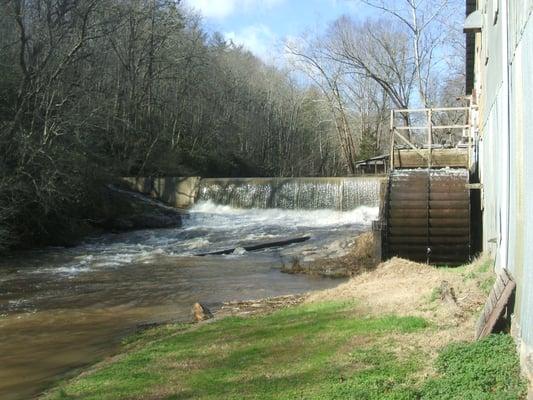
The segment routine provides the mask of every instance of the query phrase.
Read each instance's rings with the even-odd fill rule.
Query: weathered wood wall
[[[452,149],[433,149],[431,153],[431,166],[434,168],[443,168],[447,167],[454,168],[468,168],[468,149],[462,149],[454,148]],[[428,160],[416,151],[411,149],[396,149],[394,152],[394,168],[423,168],[428,166]],[[428,149],[421,149],[418,151],[428,158],[429,151]]]

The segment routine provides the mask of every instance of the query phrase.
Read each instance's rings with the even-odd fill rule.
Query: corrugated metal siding
[[[482,63],[486,63],[486,73],[483,73],[483,91],[485,100],[484,109],[484,117],[483,121],[485,124],[493,112],[501,112],[494,107],[498,106],[503,106],[503,104],[496,104],[498,97],[502,96],[503,75],[505,63],[502,57],[503,35],[501,34],[502,30],[502,21],[499,17],[495,25],[493,22],[493,1],[489,1],[486,7],[486,12],[484,15],[484,26],[482,36],[482,40],[484,48],[483,51]]]
[[[517,48],[525,31],[527,23],[530,19],[533,12],[533,0],[521,0],[519,1],[509,1],[509,34],[510,48],[511,52]]]
[[[480,144],[480,178],[484,185],[483,194],[483,238],[484,250],[491,252],[496,261],[496,268],[508,268],[517,282],[517,295],[515,311],[515,322],[519,330],[523,361],[528,356],[533,357],[533,289],[533,114],[530,110],[533,98],[533,0],[501,0],[498,21],[494,24],[493,0],[479,0],[478,9],[485,11],[485,24],[481,38],[476,45],[482,49],[476,60],[476,87],[480,92],[480,129],[482,137]],[[505,187],[502,150],[509,139],[510,168],[509,187]],[[502,259],[504,252],[500,246],[504,244],[502,235],[506,212],[509,216],[509,239],[507,260]],[[503,7],[508,7],[508,53],[504,54],[504,37],[502,19],[505,14]],[[504,85],[507,65],[509,69],[509,86]],[[509,198],[508,210],[503,199],[508,191]],[[506,114],[509,106],[509,120]]]
[[[501,207],[503,191],[501,185],[501,180],[500,176],[502,169],[501,163],[502,159],[500,151],[502,135],[496,132],[502,132],[500,113],[502,109],[501,98],[496,96],[494,103],[487,116],[480,143],[480,180],[484,184],[483,199],[483,249],[490,252],[497,262],[499,267],[499,256],[498,247],[501,241]]]
[[[493,1],[483,0],[478,5],[478,9],[484,12],[484,25],[481,39],[477,70],[479,75],[476,81],[480,95],[480,166],[480,181],[484,184],[483,201],[483,249],[491,254],[495,258],[497,267],[502,267],[499,249],[502,238],[502,198],[506,190],[503,186],[503,160],[501,152],[503,142],[507,137],[507,126],[505,113],[506,107],[503,90],[503,73],[505,65],[502,55],[502,21],[499,17],[494,24],[493,15]]]
[[[529,348],[533,347],[533,245],[533,178],[533,114],[529,110],[533,101],[533,95],[531,89],[533,85],[533,0],[519,2],[510,2],[510,39],[511,91],[510,101],[511,115],[511,137],[516,146],[511,153],[516,158],[512,176],[516,184],[511,193],[513,201],[510,211],[511,221],[514,225],[515,239],[510,242],[510,255],[514,258],[510,258],[517,282],[517,316],[522,340]]]

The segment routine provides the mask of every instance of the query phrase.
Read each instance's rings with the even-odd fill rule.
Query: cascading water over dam
[[[371,177],[359,177],[355,178],[240,178],[202,179],[200,186],[197,201],[210,201],[216,204],[225,205],[237,208],[256,208],[265,209],[269,208],[292,209],[327,209],[341,211],[349,211],[361,206],[375,207],[379,206],[379,194],[381,178]]]

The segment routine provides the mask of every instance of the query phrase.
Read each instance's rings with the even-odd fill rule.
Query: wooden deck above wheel
[[[469,168],[468,148],[445,148],[443,149],[431,149],[431,164],[432,168],[444,168],[448,167],[453,168]],[[417,168],[427,166],[429,155],[429,149],[419,149],[416,151],[412,149],[395,149],[393,153],[394,155],[394,168]]]

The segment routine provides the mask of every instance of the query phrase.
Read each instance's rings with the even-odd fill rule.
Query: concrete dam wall
[[[194,204],[199,188],[201,177],[164,177],[160,178],[146,177],[125,177],[120,180],[127,188],[150,196],[165,203],[166,204],[178,208],[188,208]]]
[[[274,178],[213,178],[187,177],[144,178],[122,178],[129,188],[151,196],[177,208],[188,208],[198,201],[210,201],[216,204],[231,206],[237,208],[260,208],[305,209],[332,209],[342,211],[355,209],[360,206],[379,207],[380,185],[384,178],[376,177]]]

